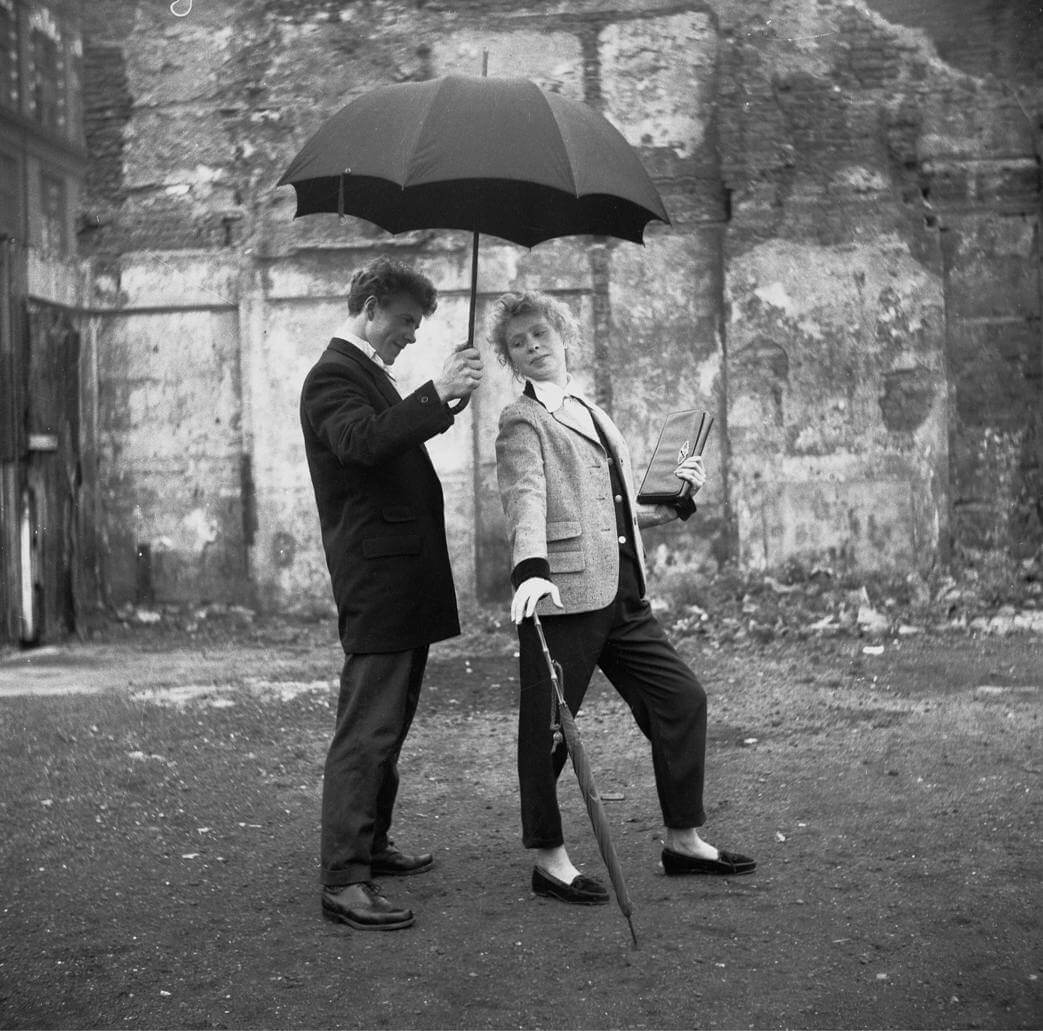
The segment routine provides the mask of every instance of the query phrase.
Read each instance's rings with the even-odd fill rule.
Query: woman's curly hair
[[[578,339],[579,335],[578,323],[569,307],[551,295],[538,291],[507,292],[496,299],[487,322],[487,337],[500,364],[507,368],[513,368],[509,355],[507,336],[507,324],[516,316],[533,313],[541,314],[560,334],[566,346]]]

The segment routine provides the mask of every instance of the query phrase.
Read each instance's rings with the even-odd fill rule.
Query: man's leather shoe
[[[609,897],[607,890],[595,879],[578,874],[569,884],[543,871],[538,867],[534,867],[532,875],[532,891],[539,896],[554,898],[569,904],[584,905],[599,905],[608,903]]]
[[[412,910],[395,908],[381,892],[378,885],[372,882],[360,882],[339,888],[325,887],[322,894],[322,911],[325,918],[334,922],[344,923],[358,930],[386,931],[407,928],[415,922]]]
[[[753,859],[743,855],[719,849],[719,858],[715,860],[702,859],[664,848],[661,856],[664,873],[669,876],[690,875],[725,875],[735,876],[752,873],[757,864]]]
[[[405,854],[390,844],[381,852],[371,855],[371,872],[374,877],[405,876],[423,873],[430,869],[434,863],[434,856],[430,853],[425,853],[414,855]]]

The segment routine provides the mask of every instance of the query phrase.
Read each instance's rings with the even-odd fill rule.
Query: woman
[[[539,613],[551,654],[562,666],[566,700],[573,712],[579,709],[595,667],[600,667],[627,703],[652,746],[653,769],[667,835],[661,860],[666,874],[746,874],[756,868],[753,859],[718,849],[701,838],[697,830],[706,820],[702,802],[706,724],[706,693],[666,638],[645,597],[645,571],[639,528],[690,516],[696,508],[690,496],[673,507],[637,505],[627,445],[606,413],[580,395],[567,370],[567,352],[578,333],[568,308],[542,293],[509,293],[496,300],[489,335],[498,356],[525,384],[523,394],[501,412],[496,467],[512,552],[512,618],[519,628],[521,685],[518,760],[524,846],[536,852],[531,884],[535,893],[577,905],[607,903],[606,888],[574,867],[565,847],[555,785],[566,758],[565,745],[553,746],[549,717],[552,689],[531,615]],[[701,456],[686,459],[675,473],[697,492],[706,479]]]

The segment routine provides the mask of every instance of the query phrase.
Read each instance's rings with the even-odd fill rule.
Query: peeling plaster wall
[[[119,310],[101,318],[97,333],[103,342],[98,389],[98,461],[104,536],[108,550],[107,587],[114,599],[179,602],[251,600],[244,548],[241,403],[238,312],[235,302],[235,268],[206,255],[157,256],[134,255],[98,282],[97,287],[119,301]]]
[[[748,565],[771,568],[793,559],[848,568],[912,568],[932,559],[946,502],[942,487],[947,453],[941,281],[917,263],[900,240],[880,237],[872,245],[824,247],[770,240],[735,259],[729,271],[729,420],[741,560]]]
[[[951,535],[982,548],[1039,547],[1039,170],[1040,75],[998,82],[982,66],[1031,69],[1012,52],[1043,37],[977,0],[957,0],[968,18],[1002,27],[991,60],[946,36],[943,56],[931,41],[948,0],[918,0],[900,12],[890,0],[714,0],[684,4],[637,0],[617,5],[502,2],[337,4],[321,0],[221,0],[174,19],[166,4],[99,0],[85,11],[91,166],[81,240],[97,274],[105,497],[114,601],[134,592],[138,543],[159,543],[154,582],[160,599],[248,600],[263,607],[328,608],[329,591],[297,421],[297,393],[305,372],[343,316],[343,290],[353,267],[388,249],[423,266],[440,286],[441,307],[395,370],[405,391],[431,374],[465,328],[471,238],[458,232],[388,235],[357,219],[293,218],[293,191],[273,187],[290,159],[323,119],[352,97],[384,83],[458,72],[478,75],[487,50],[491,75],[521,74],[602,109],[639,151],[663,194],[672,225],[649,227],[645,246],[561,240],[527,251],[488,238],[481,241],[479,323],[501,289],[550,289],[574,306],[586,333],[573,368],[629,435],[639,470],[665,411],[704,406],[718,417],[707,455],[711,476],[695,521],[648,534],[656,578],[731,561],[768,568],[796,559],[869,569],[923,567],[948,558]],[[508,570],[492,453],[498,412],[518,387],[497,366],[456,427],[429,446],[446,488],[451,552],[463,601],[506,597]]]

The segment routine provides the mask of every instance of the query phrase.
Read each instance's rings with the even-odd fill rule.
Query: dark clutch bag
[[[637,502],[644,504],[670,504],[684,499],[689,493],[691,486],[674,475],[674,471],[684,460],[692,455],[701,455],[714,420],[708,412],[693,409],[671,413],[665,420],[638,493]]]

